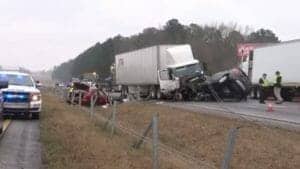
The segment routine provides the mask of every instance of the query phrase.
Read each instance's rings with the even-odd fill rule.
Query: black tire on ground
[[[3,132],[3,128],[1,126],[0,130],[0,134],[4,133]]]

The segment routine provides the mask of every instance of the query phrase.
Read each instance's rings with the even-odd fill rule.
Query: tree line
[[[119,35],[108,39],[102,43],[97,43],[80,54],[76,58],[63,63],[59,66],[55,66],[52,75],[53,79],[64,81],[69,80],[73,77],[80,77],[81,74],[92,72],[97,72],[101,78],[104,78],[110,76],[110,67],[114,60],[114,56],[120,53],[129,51],[160,44],[182,44],[186,43],[192,46],[194,57],[201,62],[208,73],[213,73],[234,67],[237,64],[236,49],[238,43],[254,43],[279,42],[278,38],[271,30],[265,29],[261,29],[250,33],[248,27],[242,31],[236,24],[228,25],[223,24],[212,26],[205,25],[203,26],[197,24],[183,25],[176,19],[171,19],[161,28],[150,27],[137,34],[127,37]]]

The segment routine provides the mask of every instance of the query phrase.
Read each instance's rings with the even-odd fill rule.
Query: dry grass
[[[212,164],[219,169],[223,156],[229,129],[235,126],[242,126],[239,132],[233,156],[232,164],[232,168],[241,169],[284,169],[300,169],[300,133],[285,130],[277,128],[267,127],[242,121],[206,115],[175,108],[147,103],[132,102],[124,104],[118,105],[118,119],[120,123],[125,124],[129,127],[141,132],[145,129],[154,112],[159,112],[160,141],[167,145],[192,156],[200,161],[205,161]],[[100,109],[98,114],[106,115],[112,110],[106,110]]]
[[[239,169],[296,169],[300,168],[300,133],[293,132],[276,128],[271,128],[249,123],[242,122],[235,120],[204,115],[184,110],[147,103],[135,103],[133,102],[119,105],[117,118],[118,122],[141,133],[142,133],[150,121],[153,113],[158,112],[159,116],[160,141],[165,144],[179,151],[190,155],[199,161],[203,161],[219,168],[223,155],[227,137],[228,131],[232,126],[245,126],[240,129],[233,156],[232,164],[232,168]],[[54,97],[47,94],[44,97],[44,110],[41,121],[42,129],[42,141],[44,145],[44,163],[46,168],[53,169],[69,168],[80,169],[92,169],[96,168],[107,169],[119,168],[121,169],[134,168],[138,169],[151,168],[151,153],[148,145],[139,150],[133,150],[129,147],[135,139],[127,135],[120,132],[111,139],[108,132],[104,131],[99,126],[100,120],[92,124],[86,113],[77,109],[58,102]],[[161,168],[192,168],[172,154],[167,154],[160,152],[160,162]],[[97,116],[106,116],[113,110],[109,109],[97,109]]]
[[[75,108],[59,102],[56,98],[47,94],[43,94],[44,104],[44,110],[41,119],[41,140],[43,144],[43,164],[46,169],[130,169],[150,169],[152,161],[151,158],[151,153],[148,148],[137,150],[133,150],[130,146],[133,140],[129,137],[120,133],[112,138],[110,138],[109,132],[105,131],[90,120],[87,114]],[[162,168],[174,169],[181,168],[179,164],[175,164],[174,162],[162,161],[161,164]]]

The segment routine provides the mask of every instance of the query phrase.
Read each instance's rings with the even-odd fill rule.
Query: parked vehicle
[[[275,81],[275,72],[280,71],[283,78],[282,85],[282,89],[281,93],[283,98],[287,101],[291,101],[296,96],[300,96],[300,73],[299,75],[300,69],[299,64],[300,60],[299,55],[300,44],[300,40],[295,40],[273,44],[263,45],[265,46],[255,48],[254,50],[250,51],[249,56],[244,58],[241,61],[241,65],[242,69],[246,72],[254,86],[253,89],[253,96],[257,96],[257,88],[259,79],[263,73],[266,73],[271,81]]]
[[[212,99],[216,100],[216,96],[222,99],[230,96],[240,100],[246,96],[249,91],[251,84],[244,72],[240,69],[234,69],[217,73],[210,77],[205,75],[200,65],[198,60],[194,59],[190,45],[160,45],[120,54],[115,56],[115,67],[113,66],[112,70],[115,70],[115,74],[116,84],[122,86],[122,96],[129,94],[138,97],[156,98],[159,99],[163,97],[170,98],[180,101],[181,100],[205,100]]]
[[[0,81],[8,81],[8,88],[1,89],[1,93],[3,101],[3,107],[2,111],[4,116],[14,116],[23,115],[29,118],[34,118],[38,119],[42,108],[42,101],[41,94],[39,89],[37,89],[36,85],[33,79],[29,74],[12,71],[0,71]]]
[[[1,94],[0,97],[0,134],[2,134],[3,130],[3,111],[2,113],[3,107],[3,98]],[[0,90],[8,87],[8,81],[0,81]]]
[[[180,79],[192,75],[190,74],[200,75],[204,75],[198,60],[194,59],[190,45],[159,45],[116,55],[115,57],[116,65],[115,72],[116,70],[116,84],[122,86],[122,93],[125,94],[129,93],[130,95],[155,98],[168,97],[182,97],[182,93],[179,92],[180,87]]]
[[[73,82],[72,90],[69,91],[67,99],[67,102],[71,103],[72,101],[72,95],[74,95],[74,98],[73,103],[79,103],[80,92],[82,93],[81,96],[81,101],[82,105],[89,106],[90,104],[92,95],[97,95],[96,105],[104,105],[109,103],[108,97],[105,92],[102,91],[95,87],[90,85],[89,83],[75,82],[74,84]]]

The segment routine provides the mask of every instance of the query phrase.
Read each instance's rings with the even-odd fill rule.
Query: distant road
[[[24,120],[15,120],[11,122],[11,123],[6,132],[4,136],[0,141],[0,169],[39,169],[42,167],[41,160],[41,145],[39,141],[40,138],[39,121]]]
[[[236,118],[243,118],[247,120],[253,121],[257,121],[263,123],[269,124],[275,126],[292,129],[300,130],[300,102],[286,102],[280,105],[272,104],[273,110],[275,111],[269,112],[267,110],[267,104],[260,104],[256,101],[252,100],[248,100],[247,102],[226,102],[222,103],[208,102],[166,102],[162,104],[167,105],[173,107],[181,108],[198,112],[203,112],[203,110],[209,110],[209,113],[221,116]]]

